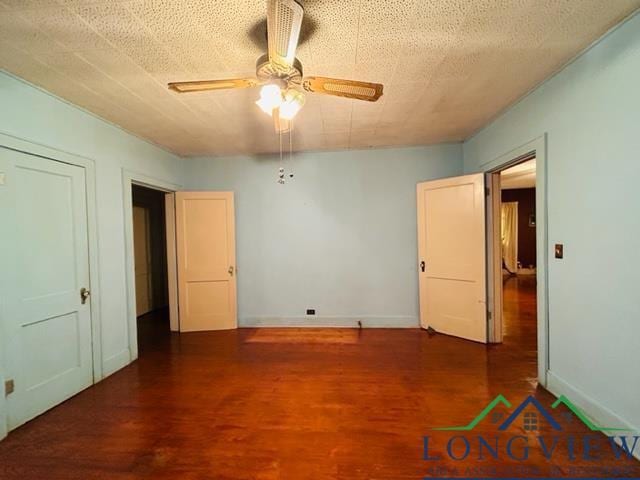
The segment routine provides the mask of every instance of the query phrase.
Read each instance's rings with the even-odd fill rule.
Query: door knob
[[[228,270],[229,275],[232,276],[233,276],[234,272],[234,267],[232,266],[230,266]]]
[[[82,287],[80,291],[81,303],[84,304],[85,304],[91,293],[89,292],[91,291],[86,288]]]
[[[421,272],[425,272],[426,264],[425,266],[425,261],[421,261],[420,264],[420,266]]]

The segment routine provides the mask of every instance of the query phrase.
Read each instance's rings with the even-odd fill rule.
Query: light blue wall
[[[366,326],[418,326],[416,219],[416,185],[418,181],[460,174],[462,169],[461,144],[427,147],[297,154],[287,168],[292,166],[296,177],[283,186],[277,183],[279,159],[274,157],[189,158],[185,183],[190,189],[235,191],[236,212],[239,318],[240,325],[355,325],[358,319]],[[305,317],[306,308],[316,308],[317,317]]]
[[[128,344],[125,275],[125,260],[122,169],[126,168],[167,182],[181,183],[184,163],[181,159],[22,81],[0,71],[0,132],[14,137],[93,159],[96,165],[97,215],[99,246],[101,325],[103,365],[105,375],[111,373],[129,362],[129,348]]]
[[[636,428],[640,428],[640,371],[637,358],[640,349],[640,195],[640,15],[636,15],[554,77],[545,83],[464,144],[464,163],[466,173],[482,170],[481,165],[547,132],[548,204],[549,250],[554,243],[564,243],[564,260],[549,260],[550,365],[552,388],[559,392],[581,397],[584,405],[600,418],[617,417]]]
[[[31,86],[0,72],[0,132],[94,159],[97,167],[98,222],[103,354],[106,374],[128,362],[122,191],[122,168],[137,171],[167,182],[184,183],[191,189],[227,189],[236,191],[239,299],[240,324],[353,324],[401,326],[417,325],[416,236],[415,185],[418,181],[460,174],[463,170],[468,173],[482,170],[482,165],[547,132],[549,244],[565,243],[565,259],[549,261],[550,366],[555,390],[576,397],[596,416],[615,418],[640,428],[640,373],[635,356],[640,349],[640,305],[637,275],[640,265],[640,157],[640,16],[636,16],[468,141],[461,145],[299,154],[293,162],[296,178],[283,186],[276,184],[278,163],[274,157],[197,158],[185,162]],[[316,308],[319,317],[312,321],[304,317],[305,308]]]

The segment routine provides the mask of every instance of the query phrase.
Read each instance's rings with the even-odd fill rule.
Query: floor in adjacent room
[[[536,361],[537,349],[537,303],[536,292],[537,284],[535,275],[514,275],[503,278],[503,341],[507,344],[517,344],[526,349],[526,357],[532,361]]]
[[[415,479],[427,476],[493,476],[483,470],[470,474],[467,468],[495,468],[496,476],[515,476],[510,468],[536,468],[525,476],[552,475],[590,476],[572,469],[593,466],[594,462],[567,459],[567,448],[560,444],[551,461],[544,459],[539,447],[533,447],[526,462],[511,460],[502,452],[499,460],[478,460],[475,445],[467,461],[424,460],[424,436],[430,436],[429,455],[446,457],[446,440],[457,432],[433,431],[434,427],[468,424],[498,393],[508,398],[514,407],[530,393],[547,407],[554,398],[536,385],[535,279],[505,283],[505,343],[488,346],[414,329],[256,329],[175,335],[168,332],[166,313],[154,313],[140,320],[140,360],[10,434],[0,445],[0,476],[3,480],[140,479]],[[493,419],[485,418],[468,437],[495,436],[497,427]],[[627,476],[640,476],[640,462],[625,460],[616,464],[629,469]],[[552,434],[543,424],[540,432],[528,432],[514,423],[512,434],[528,436]],[[587,433],[587,428],[574,422],[562,432]],[[614,465],[611,461],[600,461],[597,466]]]

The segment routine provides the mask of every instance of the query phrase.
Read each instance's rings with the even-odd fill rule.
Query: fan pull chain
[[[293,138],[293,134],[294,128],[293,119],[290,120],[289,139],[289,162],[290,168],[289,177],[293,179],[294,175],[292,169],[293,162],[292,161],[292,152]]]
[[[282,132],[283,131],[279,130],[279,143],[280,161],[279,176],[278,183],[281,184],[285,184],[285,178],[284,180],[285,175],[285,171],[283,165],[283,149],[282,136]]]

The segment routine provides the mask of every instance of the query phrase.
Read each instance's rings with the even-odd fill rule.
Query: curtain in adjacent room
[[[517,273],[517,253],[518,231],[518,202],[505,202],[501,204],[501,232],[502,248],[503,264],[510,273]]]

